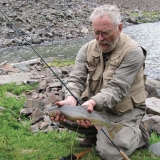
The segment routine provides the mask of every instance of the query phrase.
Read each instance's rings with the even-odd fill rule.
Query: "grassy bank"
[[[28,90],[32,90],[34,86],[23,85],[7,84],[9,85],[0,86],[0,106],[2,106],[6,109],[0,112],[0,120],[1,124],[0,131],[0,160],[56,160],[61,157],[70,154],[71,151],[75,154],[80,152],[84,150],[78,146],[79,141],[74,139],[79,135],[73,132],[68,132],[67,130],[59,132],[56,131],[45,133],[40,132],[36,134],[30,133],[30,121],[24,117],[20,117],[19,114],[20,109],[23,108],[23,105],[26,99],[23,93],[24,93]],[[130,158],[132,160],[139,160],[141,156],[141,160],[156,160],[160,159],[160,157],[156,156],[152,153],[145,149],[140,149],[135,152]],[[85,160],[101,160],[100,156],[99,156],[94,147],[92,150],[80,159]],[[153,133],[150,139],[150,144],[156,143],[156,142],[160,141],[160,137]]]

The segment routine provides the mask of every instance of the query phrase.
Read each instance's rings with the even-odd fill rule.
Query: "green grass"
[[[65,66],[74,65],[75,61],[76,60],[68,59],[54,59],[53,62],[47,64],[51,67],[61,67]],[[45,66],[46,68],[46,65]]]
[[[32,90],[34,86],[23,85],[9,84],[8,85],[0,86],[0,106],[5,107],[5,110],[1,111],[0,114],[0,160],[56,160],[59,158],[70,154],[71,150],[75,154],[80,152],[84,150],[78,146],[79,141],[74,139],[78,136],[76,133],[67,131],[67,130],[60,132],[55,131],[51,132],[45,133],[40,132],[36,134],[30,133],[30,121],[24,117],[19,117],[20,108],[21,110],[26,99],[23,95],[27,90]],[[160,159],[160,155],[159,158],[152,153],[145,149],[136,150],[130,158],[132,160],[139,160],[141,156],[141,160],[156,160]],[[91,151],[81,158],[81,160],[101,160],[101,158],[93,147]],[[150,139],[150,143],[152,144],[160,141],[160,137],[153,133]],[[15,96],[8,97],[6,93],[11,92]]]
[[[130,17],[138,17],[138,21],[136,22],[141,23],[148,23],[152,21],[155,22],[160,20],[160,11],[150,11],[146,12],[146,11],[140,13],[128,11],[127,12],[128,13]],[[122,14],[126,12],[126,9],[125,11],[122,11]]]

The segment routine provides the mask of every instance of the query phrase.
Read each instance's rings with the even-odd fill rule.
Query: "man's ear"
[[[119,34],[121,33],[123,28],[123,24],[121,22],[118,26]]]

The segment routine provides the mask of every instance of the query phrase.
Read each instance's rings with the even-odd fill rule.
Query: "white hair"
[[[117,25],[121,23],[121,16],[119,10],[115,5],[110,5],[107,4],[103,5],[99,7],[95,8],[90,17],[90,20],[92,23],[95,18],[104,17],[102,16],[107,15],[112,21],[115,25]]]

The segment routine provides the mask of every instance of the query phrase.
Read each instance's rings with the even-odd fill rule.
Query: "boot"
[[[79,146],[82,147],[92,147],[94,145],[95,147],[97,139],[96,137],[90,138],[86,137],[81,141],[80,142]]]
[[[158,134],[159,136],[160,134],[160,122],[155,123],[152,127],[152,131]]]

